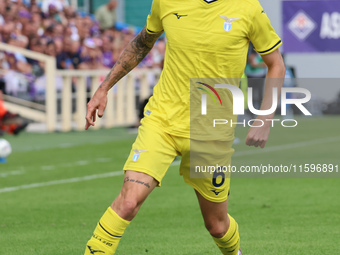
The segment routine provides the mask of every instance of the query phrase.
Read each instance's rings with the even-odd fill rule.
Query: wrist
[[[101,84],[98,88],[98,92],[99,90],[102,94],[103,93],[107,94],[110,89],[110,88],[106,86],[103,84]]]

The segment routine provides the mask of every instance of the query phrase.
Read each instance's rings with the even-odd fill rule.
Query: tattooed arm
[[[156,41],[162,33],[151,34],[147,33],[145,26],[140,33],[131,41],[123,51],[120,56],[117,62],[106,77],[106,78],[100,86],[107,90],[108,90],[123,77],[141,62],[144,58],[150,51]]]
[[[149,53],[153,46],[156,41],[163,32],[152,34],[147,33],[145,26],[140,33],[131,41],[123,51],[120,56],[116,63],[110,71],[90,101],[87,105],[86,124],[85,129],[87,130],[90,126],[94,126],[94,124],[96,117],[96,112],[98,108],[98,117],[102,117],[106,106],[107,98],[107,92],[122,78],[141,62],[145,56]]]

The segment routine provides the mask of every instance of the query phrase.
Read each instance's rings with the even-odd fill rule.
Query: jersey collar
[[[202,0],[205,2],[209,4],[215,2],[219,1],[217,0]]]

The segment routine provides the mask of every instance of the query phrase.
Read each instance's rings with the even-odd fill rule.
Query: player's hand
[[[248,132],[248,133],[245,144],[246,143],[248,146],[252,146],[264,148],[268,139],[270,131],[270,123],[268,126],[268,123],[265,123],[264,126],[260,127],[251,127]]]
[[[87,130],[90,126],[94,126],[95,124],[97,109],[98,111],[98,117],[100,118],[103,116],[104,112],[107,102],[107,92],[105,89],[99,88],[98,89],[90,100],[87,105],[86,121],[85,130]]]

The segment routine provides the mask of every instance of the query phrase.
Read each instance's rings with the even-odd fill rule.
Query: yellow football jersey
[[[167,39],[164,68],[159,81],[154,89],[154,93],[145,109],[145,117],[142,122],[156,125],[169,134],[182,137],[190,137],[190,78],[241,78],[246,64],[248,48],[250,39],[259,54],[267,54],[277,49],[281,44],[281,40],[273,29],[267,16],[260,4],[257,0],[155,0],[152,5],[151,11],[147,19],[147,32],[151,34],[164,31]],[[232,111],[232,96],[228,93],[222,98],[224,109],[229,110],[223,118],[237,120]],[[223,135],[225,140],[232,140],[234,136],[234,128],[229,126],[223,129]],[[191,127],[192,135],[195,128]],[[196,128],[198,133],[202,128]],[[234,85],[238,86],[236,81]]]

